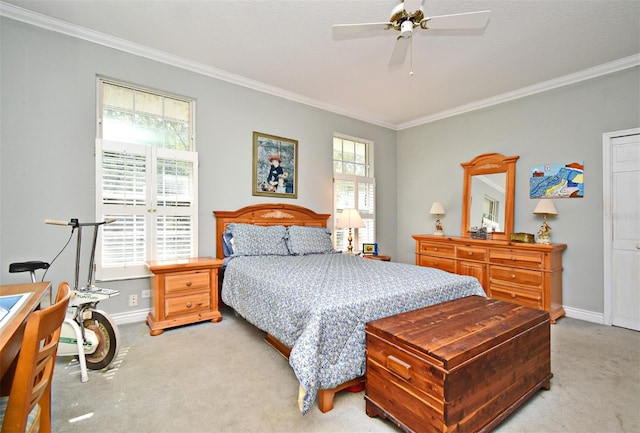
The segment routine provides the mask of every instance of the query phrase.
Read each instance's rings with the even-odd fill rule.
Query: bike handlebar
[[[103,221],[98,222],[86,223],[81,223],[75,218],[67,222],[67,221],[49,219],[45,219],[46,224],[56,225],[69,226],[77,227],[84,226],[96,226],[113,223],[117,220],[113,218],[108,218]]]
[[[47,224],[56,225],[64,225],[62,226],[70,225],[70,223],[66,221],[57,220],[49,219],[45,219],[45,223]]]

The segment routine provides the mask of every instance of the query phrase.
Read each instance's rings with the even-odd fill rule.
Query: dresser
[[[548,311],[553,323],[565,314],[562,304],[562,255],[567,246],[563,244],[554,244],[548,245],[521,243],[499,240],[482,240],[460,237],[450,237],[416,234],[412,236],[416,242],[416,264],[420,266],[433,267],[457,274],[477,277],[488,297]]]
[[[222,319],[218,305],[218,273],[223,261],[209,257],[200,257],[184,260],[162,262],[158,261],[150,261],[146,263],[153,275],[151,279],[152,309],[147,318],[147,323],[151,329],[150,334],[154,336],[162,334],[164,329],[177,326],[208,320],[218,322]]]

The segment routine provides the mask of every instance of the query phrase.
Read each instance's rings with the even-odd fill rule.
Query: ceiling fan
[[[392,9],[389,21],[384,22],[353,24],[339,24],[331,26],[335,38],[339,39],[368,31],[383,30],[395,30],[399,32],[390,65],[396,65],[404,62],[408,46],[412,39],[414,30],[430,30],[439,32],[446,31],[458,32],[478,30],[484,29],[488,22],[490,10],[425,17],[422,5],[423,0],[401,0],[401,2]],[[412,13],[410,7],[415,7]]]

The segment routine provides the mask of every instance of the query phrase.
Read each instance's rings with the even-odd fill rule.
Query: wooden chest
[[[549,389],[552,375],[550,368],[550,320],[548,312],[498,300],[474,296],[464,298],[377,320],[366,324],[366,411],[368,415],[389,418],[404,430],[411,432],[466,432],[489,431],[541,388]]]

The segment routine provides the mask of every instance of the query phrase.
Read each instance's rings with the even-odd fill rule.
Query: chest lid
[[[474,295],[463,298],[380,319],[367,323],[366,331],[398,345],[428,356],[441,362],[445,369],[450,370],[470,359],[550,319],[549,314],[545,311]]]

